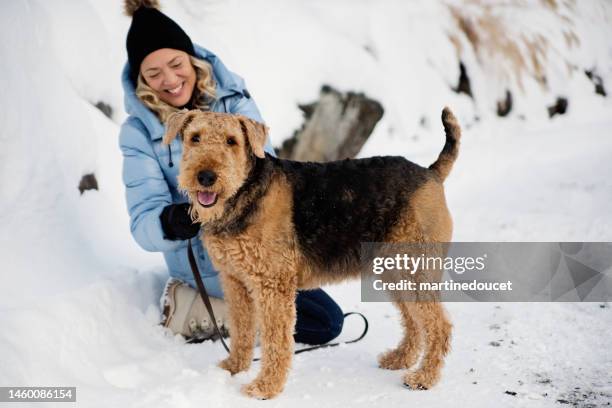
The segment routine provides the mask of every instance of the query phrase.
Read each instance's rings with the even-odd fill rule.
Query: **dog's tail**
[[[449,108],[445,107],[442,113],[442,121],[446,135],[446,142],[437,160],[429,166],[429,169],[436,173],[442,182],[447,178],[458,155],[461,133],[460,127],[456,118]]]

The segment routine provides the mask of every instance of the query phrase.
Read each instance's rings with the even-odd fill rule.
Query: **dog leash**
[[[230,349],[226,343],[220,329],[219,329],[209,297],[203,281],[199,272],[191,244],[191,238],[188,241],[188,260],[201,297],[204,303],[210,318],[212,320],[215,333],[219,338],[223,346],[228,353],[230,353]],[[366,335],[369,329],[369,325],[368,321],[364,315],[358,312],[348,312],[343,315],[344,318],[353,315],[359,316],[363,319],[364,325],[364,329],[360,336],[352,340],[342,342],[328,343],[300,349],[295,351],[294,354],[300,354],[318,349],[338,346],[342,344],[348,344],[355,343],[363,339]],[[260,358],[254,358],[253,361],[260,361]]]
[[[189,263],[201,297],[204,303],[208,313],[213,323],[214,329],[216,334],[219,338],[227,352],[230,353],[230,350],[226,343],[222,334],[217,324],[216,318],[214,314],[210,299],[198,269],[191,243],[191,238],[188,241],[188,257]]]

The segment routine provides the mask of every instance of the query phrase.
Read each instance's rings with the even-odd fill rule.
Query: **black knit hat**
[[[130,70],[130,78],[136,86],[141,63],[148,54],[157,50],[164,48],[170,48],[183,51],[195,57],[195,52],[193,44],[189,37],[178,24],[157,9],[158,5],[156,1],[134,1],[126,0],[126,14],[133,16],[132,22],[127,35],[126,45]]]

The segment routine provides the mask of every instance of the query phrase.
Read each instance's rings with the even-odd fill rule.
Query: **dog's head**
[[[175,137],[180,136],[183,142],[183,152],[178,179],[180,189],[187,193],[192,204],[192,215],[198,222],[205,223],[216,220],[222,216],[225,202],[234,195],[244,183],[257,157],[265,158],[264,147],[267,131],[266,126],[242,115],[235,115],[194,110],[190,111],[185,110],[172,114],[168,119],[166,133],[163,140],[165,144],[170,144]]]

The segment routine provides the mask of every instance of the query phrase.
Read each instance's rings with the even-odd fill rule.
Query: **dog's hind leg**
[[[253,356],[253,352],[256,332],[255,323],[254,304],[244,284],[229,274],[220,274],[226,301],[229,309],[229,330],[231,338],[231,349],[229,357],[219,363],[219,367],[228,370],[232,375],[245,370],[249,369]]]
[[[422,333],[418,326],[418,322],[414,319],[410,312],[411,302],[406,302],[396,301],[394,303],[400,311],[404,332],[404,336],[396,348],[388,351],[379,356],[379,366],[385,369],[396,370],[409,368],[415,364],[418,358],[422,345]]]
[[[295,280],[274,279],[258,282],[253,293],[260,332],[260,338],[262,350],[262,366],[258,375],[250,384],[246,384],[243,388],[243,392],[250,396],[261,399],[269,399],[279,394],[283,389],[287,379],[293,354],[294,346],[293,332],[295,327],[296,317],[295,299],[297,288]]]
[[[437,383],[440,377],[445,355],[450,351],[450,343],[452,326],[447,316],[441,303],[437,302],[418,302],[413,304],[418,314],[416,315],[425,338],[426,351],[419,369],[413,373],[409,373],[404,376],[404,383],[412,389],[428,389]]]

